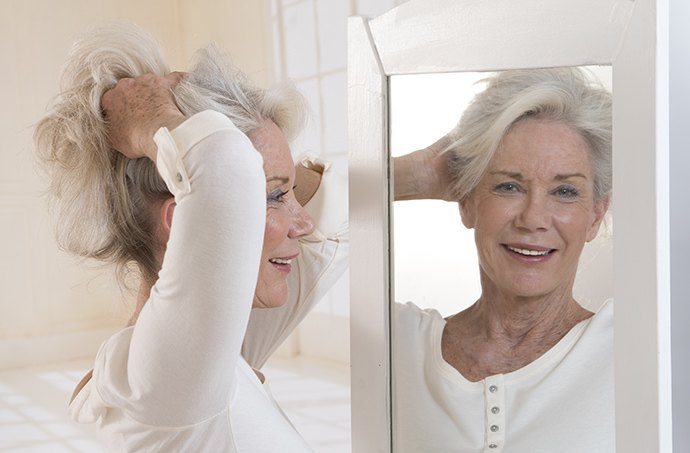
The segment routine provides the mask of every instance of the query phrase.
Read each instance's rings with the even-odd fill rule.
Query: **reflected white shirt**
[[[395,305],[393,356],[394,379],[393,386],[394,451],[398,453],[411,452],[475,453],[482,452],[539,453],[543,452],[576,453],[613,453],[615,449],[613,350],[613,302],[608,300],[594,316],[578,324],[552,348],[529,365],[508,374],[491,376],[477,382],[470,382],[442,358],[441,341],[445,321],[435,309],[423,310],[410,303]]]

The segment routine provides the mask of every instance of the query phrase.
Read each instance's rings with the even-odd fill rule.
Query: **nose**
[[[515,223],[516,227],[530,231],[545,231],[549,229],[551,221],[551,213],[547,195],[534,191],[530,191],[523,199],[520,207],[520,211],[515,219]]]
[[[315,228],[314,221],[310,214],[298,203],[295,203],[292,212],[292,221],[288,236],[291,238],[300,238],[312,233]]]

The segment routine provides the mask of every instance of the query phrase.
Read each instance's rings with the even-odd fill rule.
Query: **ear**
[[[594,218],[587,232],[586,242],[592,241],[597,235],[602,222],[607,211],[610,203],[610,198],[608,196],[598,201],[595,201],[594,208]]]
[[[159,217],[160,223],[159,223],[163,240],[163,244],[166,244],[169,238],[172,222],[173,215],[176,204],[174,199],[175,198],[171,197],[164,200],[161,204],[159,210]]]
[[[462,222],[465,227],[472,230],[475,226],[476,218],[476,207],[472,196],[470,195],[464,198],[458,203]]]

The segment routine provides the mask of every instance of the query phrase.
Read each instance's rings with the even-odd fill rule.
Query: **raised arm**
[[[394,197],[395,201],[422,199],[440,199],[448,201],[455,201],[449,191],[450,178],[448,170],[447,154],[441,153],[449,145],[450,139],[447,135],[428,147],[393,159],[394,175]]]
[[[256,285],[265,221],[265,181],[261,158],[248,139],[223,115],[210,111],[202,112],[179,123],[180,117],[170,113],[169,105],[159,113],[149,108],[155,120],[142,120],[124,129],[122,142],[133,147],[120,151],[133,158],[139,155],[155,156],[158,170],[176,199],[170,234],[159,277],[132,331],[128,351],[106,350],[101,352],[119,360],[126,353],[126,384],[103,396],[104,400],[117,404],[138,421],[159,426],[181,426],[203,421],[227,408],[232,398],[238,360]],[[180,125],[172,130],[160,127],[155,134],[155,140],[147,134],[171,118]],[[114,125],[118,120],[106,97],[103,106]],[[153,105],[162,100],[160,95],[147,104]],[[112,141],[116,147],[119,139],[117,134]]]

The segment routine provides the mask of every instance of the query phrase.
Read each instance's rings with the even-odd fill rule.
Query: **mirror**
[[[393,203],[393,215],[394,287],[395,301],[401,303],[411,301],[420,307],[436,309],[442,316],[447,317],[470,306],[480,295],[479,273],[473,233],[462,225],[457,204],[438,200],[412,200]],[[463,72],[459,73],[396,75],[389,77],[390,89],[389,109],[390,119],[390,156],[394,158],[423,148],[434,142],[456,126],[463,112],[474,96],[485,88],[485,81],[495,72]],[[609,212],[596,239],[584,246],[574,290],[575,299],[587,308],[594,311],[606,300],[614,296],[612,272],[613,260],[612,217]],[[610,66],[582,66],[591,79],[601,83],[607,90],[612,91],[612,74]]]
[[[394,296],[392,242],[389,165],[389,79],[398,75],[610,64],[614,78],[614,184],[616,189],[614,290],[616,301],[614,354],[615,377],[616,449],[628,452],[668,451],[671,434],[670,378],[668,228],[669,223],[667,175],[668,165],[668,69],[667,8],[655,1],[605,0],[554,0],[546,10],[540,0],[477,2],[473,0],[409,0],[378,18],[349,18],[348,69],[350,215],[351,237],[351,352],[353,425],[352,430],[353,450],[358,452],[391,451],[391,392],[398,383],[391,376],[391,302]],[[563,438],[553,444],[564,445]]]
[[[524,124],[555,124],[539,120],[518,120],[504,135],[492,162],[512,150],[515,157],[500,159],[501,165],[488,164],[481,181],[471,196],[480,228],[469,230],[462,224],[457,203],[434,200],[397,201],[392,208],[393,292],[396,302],[391,309],[393,451],[425,451],[432,446],[440,452],[456,447],[461,451],[496,450],[536,451],[538,438],[558,437],[568,431],[580,439],[571,442],[577,452],[589,446],[596,437],[602,452],[613,448],[613,367],[598,368],[601,393],[593,390],[583,397],[576,382],[567,380],[571,375],[587,375],[600,359],[610,362],[613,356],[612,305],[603,303],[613,297],[613,253],[611,220],[603,222],[596,239],[584,244],[572,293],[579,305],[570,302],[570,261],[578,257],[572,245],[585,243],[585,236],[572,236],[573,228],[586,232],[589,213],[594,213],[594,179],[591,153],[595,139],[573,134],[580,142],[571,142],[570,128],[547,130]],[[428,146],[453,129],[475,96],[486,89],[490,78],[507,75],[493,72],[402,75],[390,77],[390,143],[391,165],[395,166],[395,158]],[[610,111],[594,100],[567,107],[592,117],[578,123],[594,134],[599,111],[610,128]],[[611,67],[598,66],[581,68],[590,85],[611,91]],[[581,403],[575,411],[567,410],[557,421],[525,422],[526,417],[544,418],[553,399],[569,406],[573,398]],[[554,246],[552,251],[492,249],[495,238],[508,241],[535,241],[529,244]],[[563,429],[562,420],[589,420],[601,430],[589,427]],[[551,89],[552,75],[541,75],[513,83],[545,77],[540,90]],[[484,279],[480,284],[477,246],[484,249],[482,264]],[[536,105],[552,105],[555,94],[539,97]],[[592,347],[585,366],[576,351]],[[534,149],[540,150],[543,164],[531,164]],[[509,106],[525,100],[525,95],[512,95]],[[493,176],[494,169],[509,169],[511,174]],[[492,101],[504,94],[494,87]],[[607,336],[601,336],[600,326],[608,326]],[[512,138],[523,130],[523,141]],[[564,91],[571,86],[552,84]],[[563,322],[576,312],[579,318]],[[487,227],[487,219],[500,227]],[[481,296],[483,300],[466,312]],[[491,103],[483,98],[478,105]],[[526,310],[518,304],[532,305]],[[563,390],[560,396],[549,393]]]

